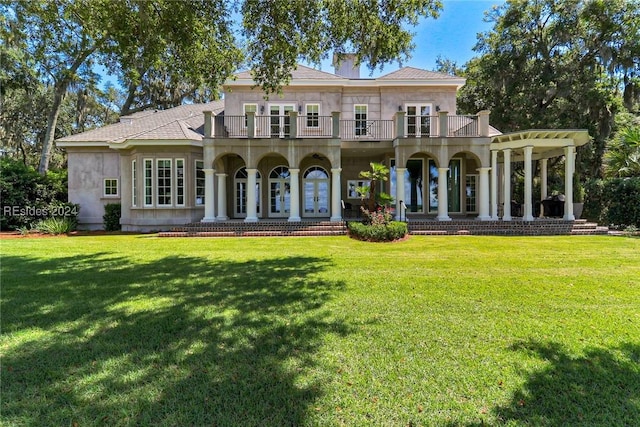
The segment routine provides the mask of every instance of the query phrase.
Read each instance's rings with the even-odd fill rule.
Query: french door
[[[290,137],[290,118],[289,113],[295,110],[295,104],[272,104],[269,106],[270,122],[270,134],[272,138],[281,138]]]
[[[290,210],[290,174],[289,169],[285,166],[278,166],[272,170],[269,176],[269,217],[288,217]]]
[[[247,196],[248,192],[247,183],[247,175],[246,168],[243,167],[236,172],[235,177],[235,218],[242,218],[246,217],[247,211]],[[255,200],[257,205],[256,210],[257,215],[260,216],[261,197],[260,184],[261,176],[258,171],[256,174]]]
[[[407,134],[409,136],[419,137],[423,136],[427,137],[432,135],[431,105],[429,104],[410,104],[406,106]]]
[[[303,199],[304,203],[304,213],[306,217],[316,217],[329,215],[329,175],[322,167],[312,167],[306,171],[304,175],[303,186],[304,195]]]

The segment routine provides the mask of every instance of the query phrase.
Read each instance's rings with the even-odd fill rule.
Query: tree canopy
[[[127,90],[119,107],[122,114],[150,107],[166,108],[181,104],[184,100],[204,101],[218,97],[219,86],[242,66],[251,68],[259,85],[268,93],[276,92],[285,84],[299,61],[318,63],[332,52],[349,52],[372,69],[393,61],[405,61],[414,47],[408,26],[417,23],[420,17],[436,17],[442,6],[439,0],[376,1],[372,0],[252,0],[232,2],[225,0],[32,0],[28,2],[3,0],[0,4],[1,53],[9,71],[1,75],[3,86],[17,74],[16,85],[26,88],[30,79],[36,79],[47,88],[46,130],[41,138],[40,173],[48,170],[53,139],[62,135],[56,131],[64,100],[71,89],[84,93],[95,92],[97,81],[96,66],[101,66],[119,76],[121,85]]]

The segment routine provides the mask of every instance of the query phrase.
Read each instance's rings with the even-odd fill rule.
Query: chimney
[[[334,53],[333,58],[333,64],[336,75],[347,78],[352,79],[360,79],[360,66],[356,64],[356,54],[342,54],[340,59],[338,54]]]

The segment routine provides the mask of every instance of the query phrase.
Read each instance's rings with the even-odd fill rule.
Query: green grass
[[[373,244],[342,238],[159,239],[150,235],[2,240],[1,426],[35,426],[108,425],[213,426],[352,426],[607,425],[640,425],[640,239],[601,237],[417,237],[393,244]]]

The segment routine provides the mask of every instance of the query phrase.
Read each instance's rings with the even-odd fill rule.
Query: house
[[[281,94],[266,99],[248,72],[241,72],[223,86],[224,100],[203,104],[186,105],[162,111],[145,111],[122,117],[118,123],[56,140],[68,152],[69,200],[80,205],[79,226],[91,229],[102,228],[105,203],[122,203],[122,230],[162,230],[187,223],[238,220],[255,222],[270,218],[294,222],[314,217],[340,222],[346,205],[356,210],[360,202],[354,188],[364,184],[358,172],[369,169],[369,162],[382,162],[390,168],[390,178],[382,189],[394,197],[397,217],[430,217],[444,222],[457,217],[511,221],[516,213],[523,221],[534,220],[532,160],[541,160],[542,199],[546,198],[547,159],[565,156],[565,220],[573,220],[572,189],[576,148],[590,141],[586,130],[532,130],[504,135],[489,125],[490,113],[484,110],[474,115],[456,115],[456,91],[466,83],[462,78],[409,67],[405,67],[377,78],[362,78],[349,56],[331,74],[299,65]],[[524,162],[525,186],[521,212],[511,212],[511,179],[512,162]]]

